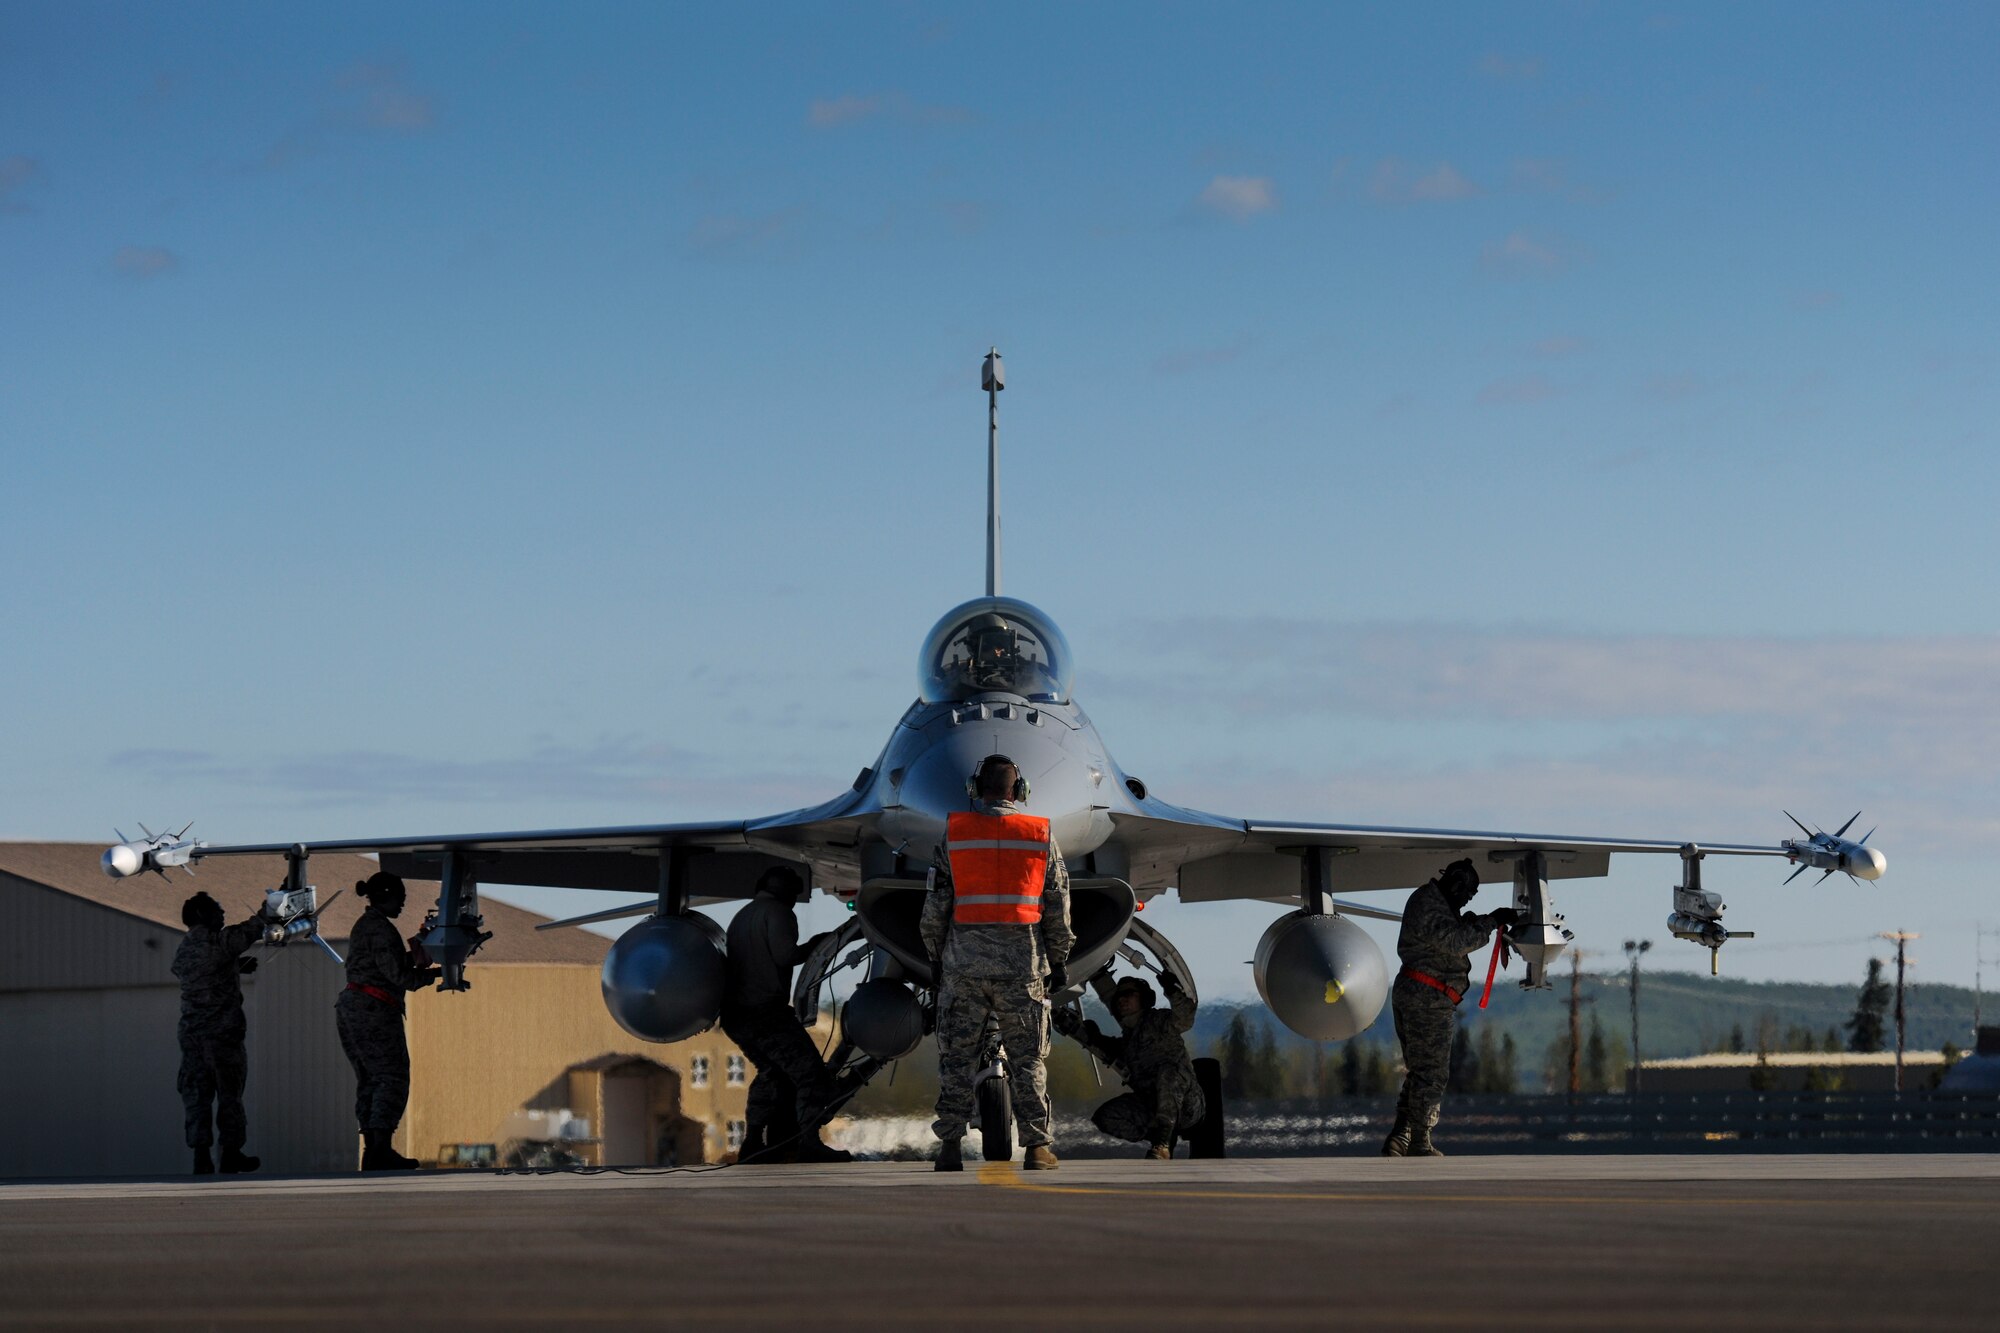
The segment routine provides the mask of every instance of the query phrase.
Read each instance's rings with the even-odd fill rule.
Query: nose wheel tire
[[[1013,1116],[1008,1079],[1003,1074],[979,1081],[975,1091],[982,1141],[982,1156],[984,1160],[1002,1162],[1011,1160],[1013,1155]]]

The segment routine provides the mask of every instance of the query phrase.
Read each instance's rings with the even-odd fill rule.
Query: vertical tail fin
[[[1001,595],[1001,535],[1000,530],[997,395],[1005,388],[1002,358],[995,347],[990,349],[982,365],[982,387],[989,395],[988,499],[987,530],[986,593],[989,597]]]

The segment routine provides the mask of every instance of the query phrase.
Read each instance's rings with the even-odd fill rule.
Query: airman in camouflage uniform
[[[209,1150],[219,1129],[223,1173],[255,1172],[261,1159],[241,1153],[248,1132],[242,1097],[247,1077],[246,1026],[239,978],[256,970],[256,960],[241,956],[262,937],[262,911],[241,923],[227,927],[222,906],[206,892],[197,892],[185,902],[181,916],[188,929],[171,966],[182,987],[178,1034],[181,1058],[177,1084],[184,1108],[185,1141],[194,1154],[194,1174],[212,1174],[216,1169]]]
[[[1055,1167],[1050,1130],[1051,1113],[1044,1062],[1048,1047],[1050,993],[1068,986],[1067,963],[1075,939],[1070,924],[1068,874],[1052,833],[1046,857],[1038,924],[965,924],[954,920],[954,887],[947,843],[940,843],[934,856],[929,890],[921,917],[921,937],[939,978],[936,1027],[941,1082],[934,1131],[943,1144],[937,1169],[960,1170],[960,1143],[975,1108],[973,1079],[990,1017],[997,1021],[1007,1061],[1014,1116],[1030,1169]],[[1008,796],[1019,773],[1011,764],[998,765],[982,764],[977,811],[991,815],[1028,814]]]
[[[1147,1142],[1149,1159],[1169,1160],[1175,1139],[1204,1118],[1206,1107],[1183,1036],[1194,1024],[1198,1004],[1171,973],[1160,974],[1168,999],[1168,1008],[1158,1008],[1152,986],[1142,976],[1128,976],[1113,984],[1108,969],[1091,978],[1090,984],[1118,1024],[1122,1035],[1106,1036],[1093,1021],[1082,1020],[1079,1011],[1067,1008],[1056,1011],[1055,1026],[1111,1065],[1131,1090],[1104,1103],[1093,1114],[1093,1123],[1106,1135],[1130,1142]]]
[[[1382,1149],[1386,1156],[1442,1156],[1431,1140],[1448,1078],[1450,1048],[1456,1022],[1456,1006],[1470,984],[1470,954],[1493,937],[1497,927],[1513,925],[1519,914],[1509,906],[1479,915],[1464,910],[1479,890],[1478,872],[1471,860],[1459,860],[1413,893],[1404,908],[1397,948],[1402,965],[1391,991],[1396,1033],[1403,1050],[1406,1073],[1398,1101],[1396,1123]]]
[[[746,1133],[738,1155],[738,1162],[774,1161],[778,1151],[793,1143],[800,1162],[846,1162],[852,1155],[824,1144],[821,1125],[840,1097],[836,1082],[791,1003],[792,973],[826,937],[823,933],[800,943],[795,909],[809,891],[803,877],[791,867],[770,867],[759,877],[752,900],[739,910],[727,928],[727,971],[720,1020],[724,1032],[757,1068],[746,1096]]]
[[[351,931],[346,969],[347,985],[335,1004],[340,1040],[357,1078],[355,1113],[365,1141],[362,1170],[413,1169],[417,1161],[394,1151],[392,1141],[410,1096],[410,1063],[404,1027],[404,995],[430,983],[439,975],[419,946],[406,942],[393,922],[405,905],[406,889],[399,876],[379,871],[354,889],[370,904]]]

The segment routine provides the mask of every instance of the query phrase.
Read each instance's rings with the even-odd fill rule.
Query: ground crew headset
[[[989,769],[997,765],[1014,767],[1017,775],[1009,798],[1016,804],[1023,802],[1028,798],[1031,789],[1029,781],[1020,774],[1018,766],[1007,755],[995,753],[984,758],[966,782],[968,797],[978,798],[983,777]]]

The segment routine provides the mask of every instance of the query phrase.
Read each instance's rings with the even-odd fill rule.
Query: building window
[[[705,1055],[696,1055],[691,1057],[690,1076],[690,1085],[696,1088],[706,1088],[709,1083],[709,1057]]]
[[[746,1066],[745,1057],[740,1054],[729,1054],[726,1059],[726,1081],[728,1086],[735,1087],[744,1086],[746,1079]]]
[[[727,1148],[731,1151],[737,1151],[742,1148],[746,1134],[746,1121],[733,1119],[727,1122]]]

